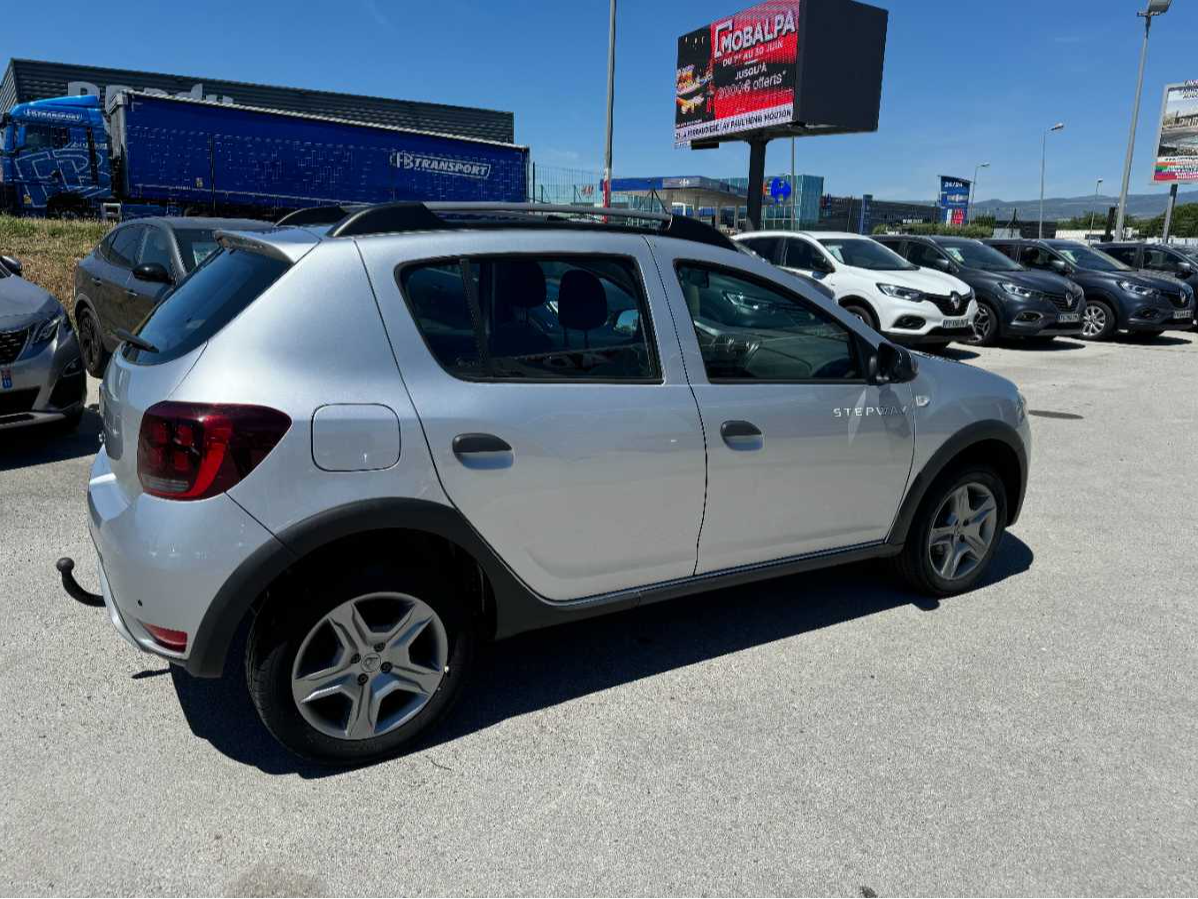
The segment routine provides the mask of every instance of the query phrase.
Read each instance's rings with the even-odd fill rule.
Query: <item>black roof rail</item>
[[[342,220],[352,212],[360,207],[341,205],[326,205],[296,209],[284,215],[274,224],[281,226],[331,225]]]
[[[736,250],[738,246],[723,233],[702,221],[684,216],[615,208],[527,203],[449,202],[396,202],[355,208],[336,222],[329,232],[329,237],[348,237],[375,234],[487,227],[552,227],[609,228],[611,219],[659,223],[657,228],[634,228],[636,233],[654,234]],[[283,219],[289,224],[297,224],[290,216]],[[594,218],[603,218],[606,222],[595,222]]]

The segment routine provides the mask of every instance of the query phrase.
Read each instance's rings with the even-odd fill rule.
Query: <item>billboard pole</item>
[[[755,136],[748,140],[750,151],[747,206],[748,225],[750,230],[760,230],[762,221],[762,198],[764,178],[766,150],[768,139],[762,136]]]
[[[1162,14],[1168,10],[1171,0],[1149,0],[1147,9],[1136,14],[1144,18],[1145,27],[1138,72],[1137,83],[1119,201],[1116,225],[1116,239],[1122,240],[1129,183],[1134,151],[1135,136],[1138,119],[1151,23],[1154,16]]]
[[[616,25],[616,0],[610,0],[609,41],[607,89],[606,139],[605,147],[603,204],[605,208],[610,207],[611,197],[613,110]]]
[[[1170,187],[1169,199],[1167,205],[1163,226],[1162,241],[1167,244],[1169,240],[1171,226],[1171,222],[1176,202],[1178,191],[1178,182],[1173,182]]]

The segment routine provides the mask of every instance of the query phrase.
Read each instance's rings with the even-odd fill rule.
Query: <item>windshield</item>
[[[190,272],[220,247],[214,237],[214,229],[184,228],[175,230],[180,252],[186,271]]]
[[[1024,268],[1002,253],[980,242],[968,241],[950,243],[940,243],[941,248],[955,261],[964,267],[990,271],[1020,271]]]
[[[1108,254],[1080,244],[1071,244],[1067,245],[1052,245],[1053,250],[1063,256],[1067,261],[1083,270],[1110,271],[1132,271],[1131,267],[1121,262]]]
[[[863,238],[826,238],[819,241],[837,261],[845,265],[872,270],[915,270],[919,267],[910,263],[897,254],[874,240]]]

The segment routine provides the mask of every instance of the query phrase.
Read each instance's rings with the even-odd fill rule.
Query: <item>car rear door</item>
[[[703,431],[656,268],[643,237],[589,233],[534,234],[526,231],[433,235],[359,241],[404,380],[418,413],[445,492],[470,523],[524,582],[546,599],[568,601],[685,577],[694,574],[706,476]]]
[[[125,224],[115,231],[103,255],[103,263],[94,274],[92,281],[93,296],[100,321],[105,344],[110,349],[116,345],[115,330],[129,327],[127,314],[128,298],[126,291],[131,275],[131,269],[138,254],[144,228],[141,224]]]
[[[743,262],[730,252],[697,244],[650,238],[679,332],[686,368],[701,411],[708,450],[707,501],[699,547],[699,573],[704,573],[874,543],[886,538],[905,490],[914,452],[914,413],[910,384],[868,384],[863,339],[830,308],[831,302],[800,294],[789,280],[776,279],[764,265]]]

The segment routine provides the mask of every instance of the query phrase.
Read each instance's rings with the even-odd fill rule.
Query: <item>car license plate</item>
[[[1173,313],[1173,318],[1183,320],[1192,318],[1193,314],[1193,310],[1175,310]]]
[[[12,389],[13,383],[11,369],[2,369],[0,372],[0,389],[8,390]]]
[[[943,320],[942,327],[946,329],[956,329],[969,327],[971,323],[967,317],[960,317],[958,318],[947,318]]]
[[[1058,315],[1058,322],[1063,324],[1068,323],[1076,323],[1080,321],[1080,313],[1063,313]]]

